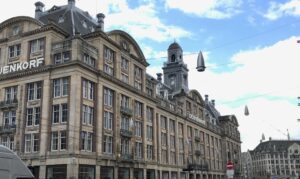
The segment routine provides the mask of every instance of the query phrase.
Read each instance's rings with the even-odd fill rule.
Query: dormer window
[[[85,20],[83,20],[82,23],[83,27],[86,28],[87,28],[87,24]]]
[[[173,64],[176,60],[176,57],[174,53],[171,57],[171,61]]]
[[[12,29],[12,35],[18,35],[20,31],[20,27],[18,26],[14,26]]]
[[[62,16],[60,16],[58,22],[59,23],[63,23],[64,21],[64,17]]]

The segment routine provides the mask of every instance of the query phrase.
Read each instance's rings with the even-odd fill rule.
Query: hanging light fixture
[[[249,111],[247,106],[246,104],[244,111],[244,115],[247,116],[249,115]]]

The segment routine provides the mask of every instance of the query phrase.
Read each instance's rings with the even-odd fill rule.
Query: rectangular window
[[[113,113],[106,111],[104,111],[104,128],[106,129],[113,130]]]
[[[83,98],[91,100],[95,99],[94,98],[94,83],[88,80],[84,79],[83,80],[83,86],[82,84],[83,92]]]
[[[165,133],[161,133],[161,145],[163,146],[167,146],[167,134]]]
[[[14,110],[12,111],[3,111],[3,120],[4,118],[3,122],[4,126],[14,126],[16,123],[16,111]]]
[[[165,116],[161,116],[161,129],[167,129],[167,118]]]
[[[25,134],[25,153],[34,153],[39,151],[39,134],[37,133],[33,133],[31,134]]]
[[[79,178],[82,179],[95,179],[95,168],[94,166],[90,166],[80,165],[79,168]]]
[[[125,108],[129,108],[130,104],[130,98],[129,97],[125,95],[121,95],[121,106]]]
[[[111,107],[113,106],[114,95],[114,91],[108,88],[104,88],[104,105]]]
[[[178,123],[178,134],[182,136],[183,136],[183,124],[182,123]]]
[[[92,149],[92,133],[90,132],[82,131],[81,134],[81,150],[88,151],[90,151],[91,153]]]
[[[146,113],[147,117],[147,122],[152,123],[153,123],[153,115],[154,117],[153,112],[153,108],[147,106],[146,112],[147,114]]]
[[[104,47],[104,72],[110,75],[114,75],[114,66],[115,56],[115,52],[109,48],[108,47]]]
[[[3,135],[1,138],[1,144],[6,147],[12,150],[14,150],[14,145],[15,147],[14,142],[14,136],[9,136]]]
[[[167,150],[161,150],[162,154],[161,152],[161,157],[162,163],[168,163],[168,155]]]
[[[170,164],[176,164],[176,156],[175,152],[170,152]]]
[[[27,108],[27,115],[26,120],[27,118],[26,125],[27,126],[35,126],[39,125],[40,121],[40,107],[34,107],[32,108]]]
[[[135,156],[137,159],[141,159],[143,155],[142,154],[143,144],[139,142],[136,142],[135,145],[136,149],[135,147]]]
[[[169,125],[170,131],[171,133],[175,133],[175,120],[170,119],[169,121]]]
[[[54,79],[53,82],[53,96],[55,97],[59,97],[68,96],[69,86],[69,80],[66,76],[65,78]]]
[[[86,105],[83,105],[82,108],[82,123],[85,124],[89,125],[93,125],[94,117],[94,108]]]
[[[141,121],[135,121],[135,136],[137,137],[141,137],[142,135],[142,131],[143,125]]]
[[[153,139],[153,127],[148,125],[147,126],[147,140],[152,141]]]
[[[143,73],[142,69],[136,66],[134,66],[134,87],[139,90],[142,90],[142,81]]]
[[[52,106],[52,122],[53,124],[58,123],[64,123],[68,121],[68,105],[65,103],[61,104],[57,104]]]
[[[128,71],[129,67],[129,62],[126,58],[122,57],[121,58],[121,69],[125,71]]]
[[[130,128],[130,122],[131,122],[128,116],[122,115],[121,118],[121,129],[125,130],[129,130]]]
[[[84,53],[83,56],[83,62],[89,65],[90,66],[95,67],[96,65],[95,64],[95,60],[96,62],[95,58],[94,58],[88,54]]]
[[[104,135],[103,146],[103,152],[108,154],[112,154],[113,144],[113,137],[111,136]]]
[[[140,119],[143,115],[143,104],[141,102],[137,101],[135,101],[135,109],[134,113],[135,111],[135,116],[138,117],[140,117]]]
[[[59,53],[53,55],[54,60],[54,64],[60,64],[70,61],[70,51],[68,51]]]
[[[45,44],[44,40],[45,41],[42,37],[41,39],[37,39],[32,41],[30,41],[30,51],[31,55],[33,53],[39,52],[44,50],[44,42]]]
[[[15,45],[9,46],[9,58],[14,58],[20,56],[21,52],[21,44],[17,44]]]
[[[41,99],[42,91],[42,83],[40,80],[39,82],[29,83],[27,84],[27,88],[28,100],[36,100]]]
[[[184,165],[184,154],[183,153],[179,153],[179,162],[178,160],[179,164],[180,165]]]
[[[12,102],[17,100],[17,93],[18,87],[16,86],[12,86],[14,87],[6,87],[5,90],[5,101],[8,102]]]
[[[149,160],[153,160],[154,159],[153,156],[153,146],[151,145],[147,145],[147,159]]]
[[[121,76],[121,81],[122,81],[128,84],[129,82],[129,76],[126,74],[122,73]]]
[[[121,153],[122,155],[126,155],[130,154],[130,140],[127,138],[121,138]]]
[[[183,150],[184,148],[184,139],[183,138],[179,138],[179,150]]]
[[[170,147],[171,149],[175,149],[175,136],[172,136],[171,134],[170,139]]]
[[[59,151],[66,150],[67,146],[67,144],[66,131],[54,131],[56,132],[52,132],[51,137],[51,151]]]

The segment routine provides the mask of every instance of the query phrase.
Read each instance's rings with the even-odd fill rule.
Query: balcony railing
[[[11,100],[1,101],[0,103],[0,107],[1,109],[6,108],[12,108],[17,107],[18,103],[18,100],[17,99],[13,99]]]
[[[201,155],[201,151],[199,150],[195,150],[195,155],[201,156],[199,155]]]
[[[208,171],[208,164],[189,164],[186,169],[182,169],[185,171],[198,171],[196,170],[201,171]]]
[[[14,124],[10,124],[8,125],[0,126],[0,134],[2,134],[7,133],[5,134],[14,133],[16,130],[16,125]]]
[[[133,156],[130,154],[121,154],[121,158],[122,160],[131,161],[133,160]]]
[[[123,137],[127,137],[131,138],[133,136],[133,132],[129,130],[125,129],[120,129],[120,133]]]
[[[199,143],[200,139],[200,136],[196,136],[194,137],[195,141],[198,141]]]
[[[127,115],[132,116],[133,112],[133,110],[128,107],[121,106],[120,108],[120,112]]]

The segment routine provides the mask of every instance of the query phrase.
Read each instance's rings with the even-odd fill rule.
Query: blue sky
[[[296,121],[300,116],[300,109],[297,105],[297,96],[300,96],[300,85],[297,79],[300,74],[300,44],[296,44],[300,36],[300,0],[280,0],[274,1],[246,0],[119,0],[76,0],[76,6],[87,11],[94,17],[101,11],[106,15],[105,22],[105,31],[116,29],[121,29],[129,33],[139,44],[150,64],[147,72],[155,76],[156,72],[161,72],[161,68],[167,54],[166,51],[170,43],[177,41],[184,50],[184,60],[190,69],[189,76],[189,84],[191,89],[197,89],[201,95],[208,94],[210,99],[216,99],[216,105],[222,114],[235,114],[239,120],[242,139],[242,151],[254,148],[259,142],[263,132],[266,138],[285,139],[288,129],[292,139],[300,139],[300,123]],[[19,1],[15,0],[10,0],[0,7],[0,22],[14,16],[23,15],[34,17],[34,0]],[[195,70],[197,54],[201,50],[204,54],[207,67],[206,72],[200,73]],[[41,0],[46,6],[46,10],[55,5],[65,5],[68,0]],[[250,115],[244,117],[243,112],[245,104],[249,107]]]

